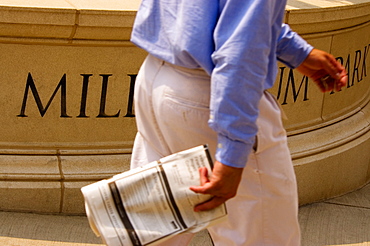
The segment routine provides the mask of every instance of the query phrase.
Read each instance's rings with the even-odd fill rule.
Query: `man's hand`
[[[212,209],[220,205],[229,199],[235,196],[242,176],[243,168],[236,168],[227,166],[217,161],[215,161],[211,177],[209,179],[206,167],[199,169],[201,185],[199,186],[193,186],[189,189],[197,193],[209,194],[214,197],[209,200],[194,207],[194,212],[203,211]]]
[[[328,53],[317,49],[313,49],[302,64],[297,68],[298,71],[312,79],[318,86],[322,92],[334,91],[339,91],[342,87],[346,85],[348,78],[347,74],[344,67],[340,63],[336,61],[334,57]]]

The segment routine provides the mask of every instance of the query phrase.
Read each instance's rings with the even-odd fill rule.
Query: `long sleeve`
[[[244,167],[255,140],[257,129],[256,122],[259,112],[259,102],[264,91],[272,87],[275,81],[277,72],[277,47],[280,51],[279,58],[288,62],[293,66],[300,62],[294,59],[293,51],[289,49],[290,42],[295,42],[296,38],[289,38],[289,31],[282,32],[282,22],[285,11],[286,0],[172,0],[143,0],[134,25],[131,41],[151,54],[172,64],[189,68],[202,68],[210,75],[211,83],[211,93],[209,126],[218,134],[218,147],[216,151],[216,159],[224,164],[235,167]]]
[[[227,1],[223,9],[214,33],[215,41],[215,51],[212,56],[215,67],[212,72],[211,108],[210,127],[218,133],[218,147],[216,153],[216,159],[224,164],[235,167],[244,167],[247,161],[248,156],[252,149],[257,131],[256,121],[259,113],[258,106],[264,90],[273,83],[276,73],[276,56],[275,49],[281,27],[283,8],[286,6],[275,1],[258,0],[240,1],[232,0]]]
[[[290,29],[289,25],[283,23],[280,35],[278,40],[277,53],[277,59],[291,68],[295,68],[301,64],[311,51],[314,48],[310,45],[301,37],[296,33]]]

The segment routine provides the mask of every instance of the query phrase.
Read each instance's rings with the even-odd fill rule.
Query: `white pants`
[[[236,197],[227,201],[228,220],[208,229],[215,245],[229,246],[236,245],[253,245],[260,246],[265,245],[296,246],[300,245],[300,234],[298,220],[298,211],[297,190],[295,176],[287,143],[286,133],[282,125],[279,106],[274,98],[266,91],[260,102],[260,113],[257,123],[259,128],[256,149],[249,157]],[[135,91],[135,111],[138,130],[134,145],[131,164],[132,168],[139,166],[158,159],[166,155],[203,144],[208,144],[213,157],[216,148],[217,136],[208,126],[209,108],[210,77],[202,70],[183,68],[169,64],[149,55],[143,64],[137,77]],[[186,245],[192,240],[193,234],[182,234],[167,241],[161,245]]]

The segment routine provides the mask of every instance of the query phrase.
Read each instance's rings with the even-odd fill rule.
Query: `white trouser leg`
[[[135,89],[135,110],[138,133],[141,137],[135,141],[132,160],[131,164],[135,167],[144,164],[148,161],[153,161],[166,155],[200,145],[208,143],[211,153],[214,154],[217,135],[208,127],[209,109],[209,95],[210,85],[209,76],[202,70],[178,69],[151,56],[148,56],[139,72],[136,82]]]
[[[208,229],[216,246],[250,245],[261,246],[296,246],[300,245],[300,233],[298,221],[298,205],[296,181],[292,163],[286,140],[286,134],[281,122],[279,108],[272,96],[266,93],[260,101],[260,115],[257,122],[259,129],[257,136],[258,141],[257,148],[257,152],[251,154],[246,167],[243,172],[243,177],[236,197],[227,202],[228,216],[228,221]]]
[[[216,135],[208,126],[207,122],[209,115],[209,91],[209,77],[202,71],[197,71],[198,77],[196,82],[192,85],[195,75],[187,74],[183,71],[179,71],[153,57],[149,56],[143,64],[136,81],[135,90],[135,108],[136,120],[138,131],[135,140],[131,162],[131,169],[159,159],[164,156],[199,145],[209,143],[210,151],[214,153],[215,140],[209,141],[210,138],[215,139]],[[190,233],[175,236],[175,237],[159,245],[167,246],[170,245],[179,246],[188,245],[194,235]]]
[[[260,115],[257,122],[259,129],[257,151],[251,154],[243,174],[243,178],[236,197],[227,202],[229,216],[227,221],[209,229],[215,245],[229,246],[234,245],[267,245],[296,246],[300,244],[299,227],[297,218],[298,206],[295,177],[286,140],[286,134],[281,122],[279,108],[271,95],[265,93],[260,102]],[[131,166],[133,168],[158,159],[166,155],[202,144],[208,144],[213,157],[217,140],[216,134],[209,128],[207,123],[209,116],[209,95],[210,85],[209,76],[203,71],[180,68],[163,62],[149,55],[142,67],[136,80],[135,95],[135,110],[138,132],[134,145]],[[161,245],[187,245],[192,238],[192,234],[184,234],[171,239]]]

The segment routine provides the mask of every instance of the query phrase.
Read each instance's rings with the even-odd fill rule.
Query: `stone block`
[[[120,173],[129,169],[130,155],[128,154],[122,154],[118,155],[98,155],[76,156],[61,156],[61,164],[63,175],[66,180],[96,180],[109,178],[116,174]]]
[[[0,180],[61,180],[59,169],[57,156],[40,156],[18,155],[0,155]]]
[[[41,182],[15,181],[0,181],[0,209],[8,211],[42,212],[51,213],[60,213],[61,197],[61,186],[59,182],[39,181]]]
[[[51,2],[47,0],[33,0],[29,1],[19,0],[2,0],[1,3],[2,6],[9,6],[25,8],[46,8],[50,9],[51,8],[60,9],[73,8],[73,6],[67,2],[69,2],[70,1],[60,0],[55,0]]]
[[[0,22],[3,23],[36,24],[51,25],[57,25],[66,26],[75,24],[75,11],[69,4],[65,4],[62,8],[53,8],[51,5],[47,8],[37,8],[17,6],[7,6],[2,2],[0,9]],[[54,2],[50,4],[57,4],[53,1]],[[25,1],[22,2],[26,3]]]
[[[310,131],[300,134],[290,136],[288,140],[293,159],[296,159],[308,156],[312,156],[326,151],[346,144],[352,141],[356,141],[360,137],[369,132],[370,127],[368,122],[365,120],[365,116],[363,112],[358,112],[358,113],[344,120],[332,125],[324,126],[321,128],[315,129],[315,131]],[[303,138],[306,141],[302,141]]]
[[[84,26],[80,26],[76,31],[73,42],[75,44],[79,43],[82,40],[93,40],[97,41],[102,40],[108,40],[111,42],[115,40],[119,40],[122,44],[122,40],[129,42],[131,34],[131,28],[117,27],[98,27]]]
[[[134,11],[136,12],[141,2],[140,0],[132,0],[128,1],[112,0],[108,1],[102,0],[96,0],[92,1],[88,0],[69,0],[68,2],[70,3],[78,9],[83,10],[107,10],[116,11],[120,10],[127,11]]]
[[[294,4],[290,3],[286,15],[286,20],[294,30],[301,34],[322,33],[349,28],[363,24],[369,21],[369,16],[370,6],[367,1],[359,4],[353,4],[324,1],[299,1],[301,5],[306,5],[306,8],[294,8]]]
[[[328,93],[325,96],[323,106],[323,119],[327,121],[332,119],[344,117],[348,114],[352,114],[369,102],[370,86],[369,87],[370,58],[369,54],[370,48],[370,24],[365,27],[360,29],[344,31],[333,36],[333,39],[331,53],[335,55],[339,61],[341,61],[346,68],[348,75],[348,81],[347,86],[343,87],[340,92]]]
[[[62,38],[66,39],[70,37],[73,27],[71,26],[55,26],[51,25],[25,24],[8,24],[0,23],[0,33],[4,36],[1,38],[8,37],[18,37],[19,42],[25,42],[20,38],[46,38],[44,37],[53,38],[57,38],[61,39]],[[64,42],[67,43],[67,41]]]
[[[132,77],[136,74],[145,56],[144,52],[135,47],[66,47],[33,45],[29,46],[14,44],[0,44],[3,59],[0,64],[4,72],[0,75],[3,87],[0,93],[0,108],[3,114],[0,120],[3,130],[0,138],[0,142],[15,143],[22,145],[32,142],[52,148],[69,147],[83,143],[89,146],[93,143],[100,146],[104,143],[117,146],[133,140],[136,133],[135,119],[129,114],[129,110],[133,113],[133,108],[129,109],[129,100]],[[37,104],[35,97],[36,92],[40,98],[41,103]],[[26,86],[31,84],[35,85],[35,92]],[[89,86],[83,91],[84,83]],[[66,89],[63,95],[62,89]],[[55,91],[55,97],[51,98]]]
[[[83,10],[79,10],[79,24],[73,39],[82,40],[80,39],[95,40],[93,39],[102,40],[121,40],[130,41],[131,31],[134,21],[136,12],[132,11],[121,11],[117,12],[111,11],[109,12],[105,11]]]
[[[299,201],[301,205],[330,198],[334,196],[339,196],[359,188],[366,183],[370,160],[369,152],[370,132],[364,135],[351,142],[333,149],[314,155],[293,160],[295,170],[297,178],[299,195]]]
[[[69,4],[59,5],[57,1],[54,5],[62,7],[64,8],[55,9],[51,8],[33,8],[11,7],[0,6],[0,32],[2,37],[21,37],[46,38],[44,37],[53,38],[68,38],[71,36],[75,23],[75,18],[76,12]]]
[[[79,182],[74,182],[70,181],[72,182],[63,182],[64,187],[63,192],[63,196],[62,213],[71,214],[85,214],[84,198],[83,197],[81,190],[81,188],[92,183],[94,183],[93,181]]]

